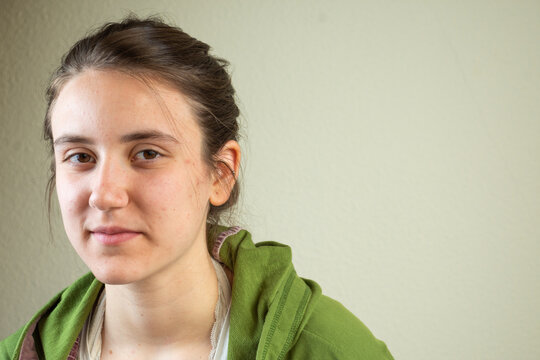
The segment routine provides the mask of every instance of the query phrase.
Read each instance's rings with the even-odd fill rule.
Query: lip
[[[110,246],[117,245],[123,243],[132,239],[141,233],[136,231],[120,227],[112,226],[110,227],[98,227],[90,231],[93,238],[102,244]]]

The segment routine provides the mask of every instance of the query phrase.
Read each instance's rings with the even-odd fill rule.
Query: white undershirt
[[[231,287],[226,275],[221,265],[216,260],[212,258],[218,281],[218,300],[215,311],[215,322],[212,329],[211,338],[212,349],[209,356],[209,360],[226,360],[227,358],[230,325],[229,320],[229,312],[231,300]],[[100,360],[102,344],[102,340],[101,336],[105,312],[105,303],[106,299],[104,289],[97,303],[84,325],[81,335],[79,349],[78,360]]]

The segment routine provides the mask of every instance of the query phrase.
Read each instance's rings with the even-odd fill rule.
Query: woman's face
[[[163,83],[153,82],[151,88],[140,80],[119,72],[87,70],[67,82],[61,91],[51,114],[56,170],[56,187],[66,233],[76,251],[100,281],[111,284],[124,284],[146,279],[172,267],[190,270],[206,251],[205,230],[209,199],[216,184],[202,157],[202,135],[186,99],[182,94]]]

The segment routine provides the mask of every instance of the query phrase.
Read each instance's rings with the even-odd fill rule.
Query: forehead
[[[181,138],[189,138],[198,137],[199,130],[187,98],[179,91],[173,88],[166,83],[155,78],[135,77],[122,72],[109,70],[86,70],[69,80],[64,85],[57,98],[51,113],[51,125],[54,139],[62,132],[90,133],[99,130],[101,136],[113,135],[127,131],[131,132],[141,129],[156,129]]]

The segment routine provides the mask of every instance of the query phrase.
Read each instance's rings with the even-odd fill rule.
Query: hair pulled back
[[[216,172],[219,161],[215,156],[227,141],[238,139],[238,122],[239,110],[235,102],[235,92],[229,75],[226,70],[229,62],[209,54],[210,46],[192,37],[177,27],[168,25],[158,18],[139,19],[131,15],[122,21],[107,23],[93,33],[75,43],[62,59],[60,67],[54,72],[46,93],[47,106],[44,124],[44,138],[49,142],[51,153],[54,151],[51,124],[51,112],[58,96],[64,85],[73,77],[88,69],[122,71],[141,78],[147,77],[165,81],[180,91],[188,98],[202,133],[204,162]],[[236,204],[239,194],[239,186],[236,182],[226,203],[217,207],[210,204],[207,222],[217,224],[221,213]],[[51,198],[55,183],[56,170],[53,157],[50,168],[50,176],[47,187],[49,210],[51,206]],[[235,179],[236,174],[230,169]]]

